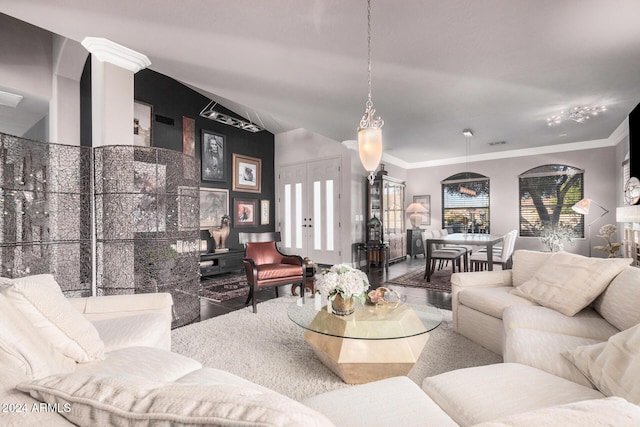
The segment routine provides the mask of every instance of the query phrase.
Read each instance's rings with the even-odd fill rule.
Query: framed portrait
[[[257,225],[257,200],[253,199],[234,199],[234,227],[252,227]]]
[[[148,147],[152,145],[152,125],[153,109],[152,105],[135,100],[134,105],[133,131],[134,137],[134,146],[144,146]]]
[[[182,118],[182,126],[183,148],[183,153],[190,156],[195,156],[195,119],[184,116]]]
[[[207,229],[212,227],[221,226],[221,220],[223,215],[229,215],[229,191],[225,189],[211,188],[200,187],[200,229]]]
[[[263,225],[268,225],[270,220],[270,201],[268,200],[261,200],[260,203],[260,224]]]
[[[206,130],[202,130],[201,147],[201,177],[203,181],[226,182],[227,178],[225,155],[226,151],[226,136]]]
[[[418,203],[425,208],[427,212],[421,214],[422,216],[422,221],[421,225],[427,226],[431,225],[430,218],[430,195],[414,195],[413,198],[413,202]]]
[[[261,166],[262,160],[258,158],[255,158],[234,153],[233,156],[233,173],[232,190],[237,191],[257,193],[261,193]]]

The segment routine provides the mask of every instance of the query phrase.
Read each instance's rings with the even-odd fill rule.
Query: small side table
[[[384,269],[388,273],[390,253],[389,249],[389,245],[385,243],[361,243],[357,245],[358,251],[358,262],[357,266],[360,267],[362,253],[364,252],[365,256],[366,266],[366,271],[369,272],[369,266],[370,254],[377,252],[382,254]]]
[[[303,264],[304,271],[305,277],[305,284],[302,286],[300,286],[302,292],[305,288],[310,290],[312,296],[315,294],[315,274],[317,270],[317,264],[313,263],[309,264]],[[292,285],[291,289],[291,293],[293,296],[297,296],[296,287]]]
[[[425,255],[424,247],[424,243],[422,237],[422,229],[407,229],[407,254],[412,258],[419,254]]]

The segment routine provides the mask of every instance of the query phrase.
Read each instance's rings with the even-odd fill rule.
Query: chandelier
[[[606,111],[606,107],[601,105],[599,106],[588,106],[574,107],[568,110],[562,110],[558,114],[550,116],[547,120],[548,126],[555,126],[565,121],[570,120],[580,123],[584,123],[592,116],[596,116],[600,113]]]
[[[382,158],[382,137],[381,128],[384,122],[380,116],[375,117],[375,110],[373,106],[371,91],[372,84],[371,73],[371,0],[367,0],[367,32],[368,36],[367,40],[368,44],[368,97],[365,106],[365,111],[363,116],[360,121],[358,128],[358,150],[360,159],[363,166],[369,174],[368,179],[372,186],[375,178],[374,174]]]

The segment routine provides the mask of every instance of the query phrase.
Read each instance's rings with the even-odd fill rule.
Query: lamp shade
[[[380,128],[372,127],[366,127],[368,128],[363,128],[358,131],[358,151],[361,162],[364,168],[368,172],[373,173],[378,167],[382,158],[382,134]]]
[[[422,222],[422,214],[429,211],[423,207],[420,203],[412,203],[406,208],[406,212],[412,214],[408,217],[414,229],[415,228],[419,228]]]
[[[587,215],[589,213],[591,204],[591,199],[587,198],[583,198],[583,199],[579,201],[575,204],[572,206],[572,210],[578,213],[583,215]]]

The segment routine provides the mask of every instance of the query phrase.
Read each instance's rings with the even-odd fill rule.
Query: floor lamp
[[[578,202],[572,206],[572,210],[584,216],[585,216],[589,213],[591,205],[592,204],[596,205],[604,211],[602,214],[590,223],[588,225],[588,233],[589,255],[590,258],[592,249],[591,244],[591,225],[597,221],[610,211],[592,200],[588,198],[584,198]]]

